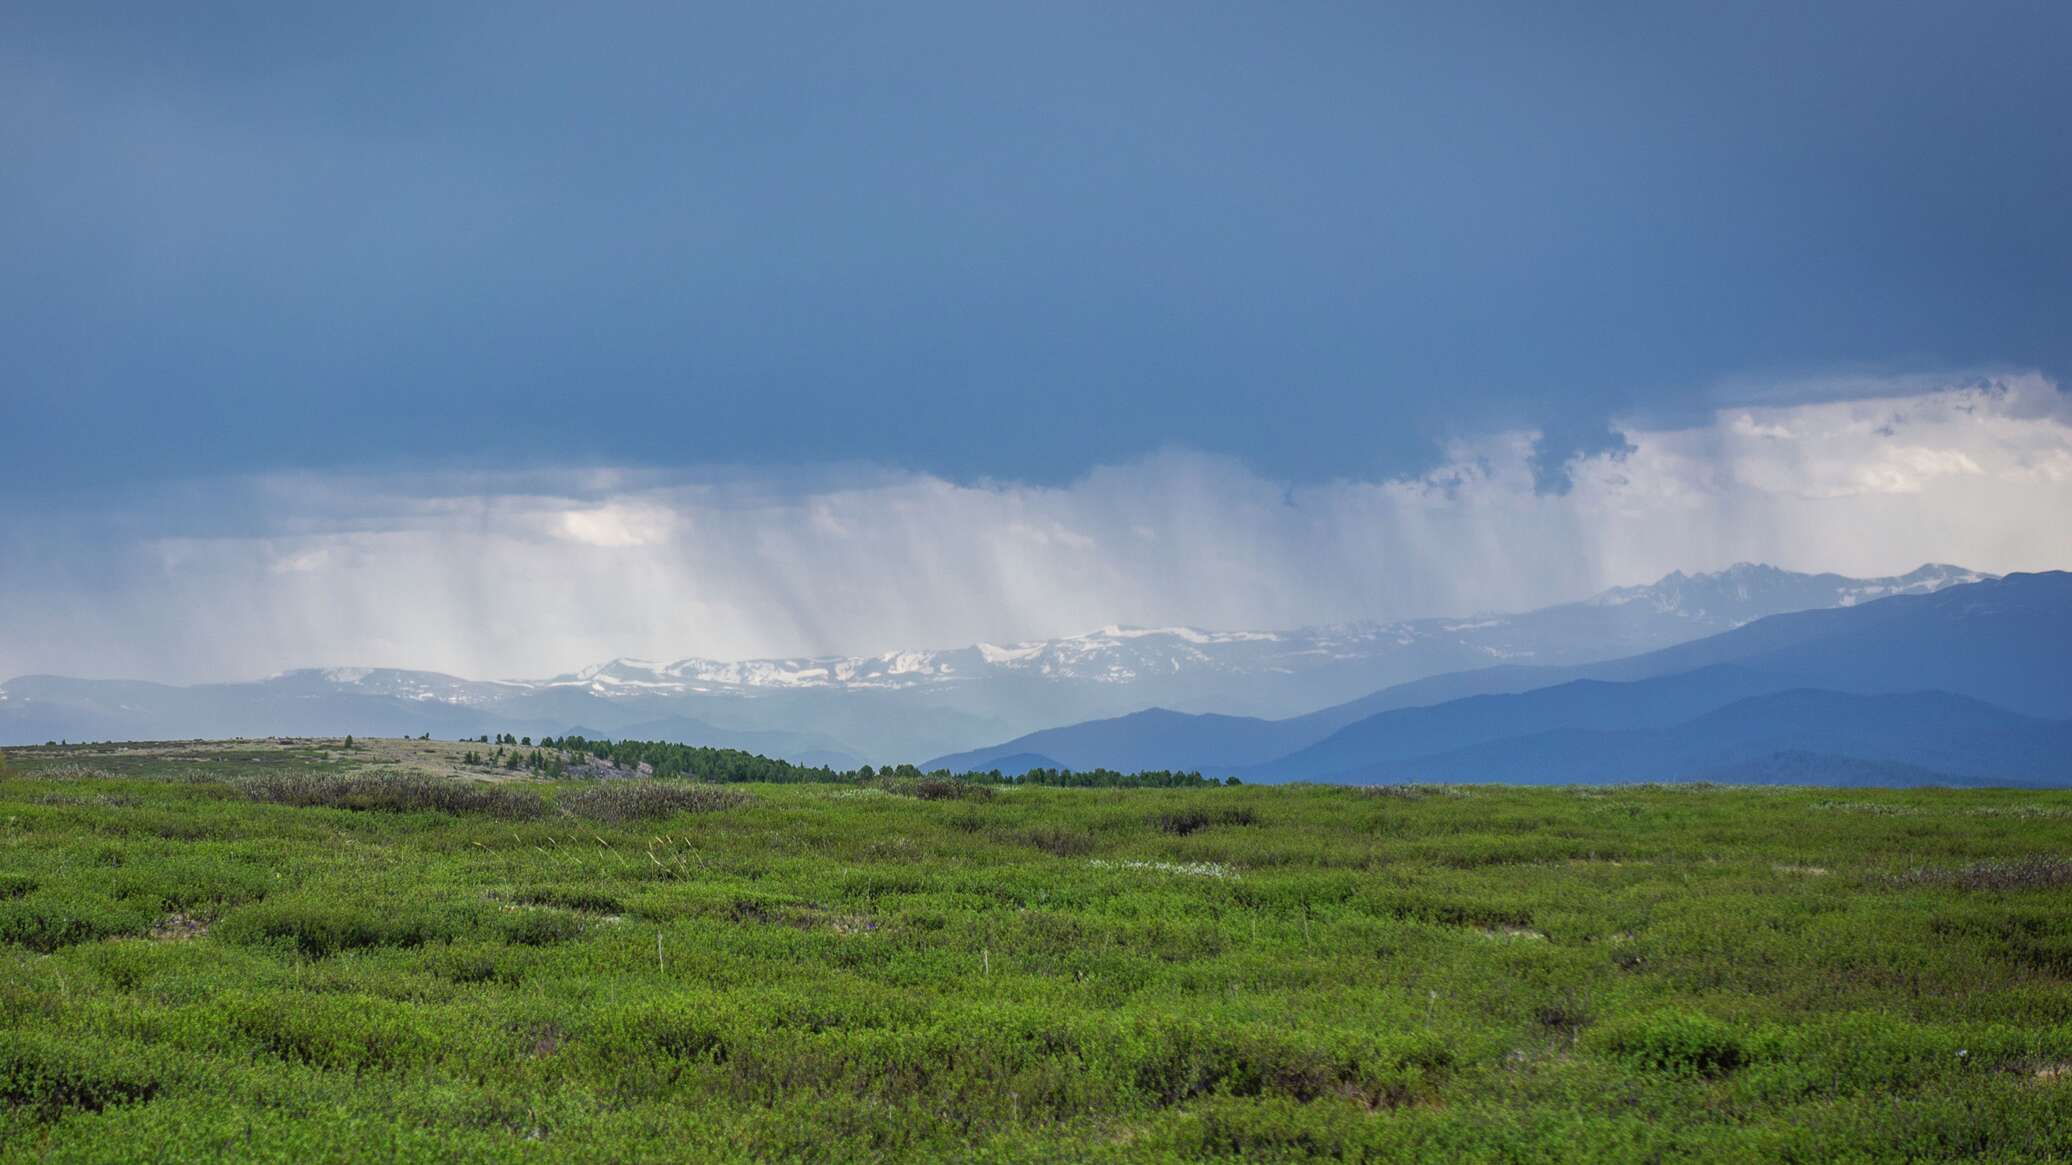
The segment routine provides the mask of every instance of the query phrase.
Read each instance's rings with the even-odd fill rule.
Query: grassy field
[[[1539,1161],[2072,1160],[2072,794],[1676,787],[1102,790],[1015,788],[924,799],[908,786],[696,786],[463,781],[444,745],[306,743],[13,750],[0,805],[0,1160],[393,1159],[1152,1161],[1173,1159]]]

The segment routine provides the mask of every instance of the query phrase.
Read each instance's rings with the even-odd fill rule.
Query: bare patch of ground
[[[148,933],[148,937],[157,941],[184,941],[204,936],[212,924],[207,920],[184,913],[175,913],[159,921]]]

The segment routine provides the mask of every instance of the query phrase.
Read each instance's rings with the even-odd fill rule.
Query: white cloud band
[[[744,475],[693,482],[611,470],[539,475],[520,484],[436,474],[412,479],[273,477],[203,491],[159,516],[186,517],[231,495],[258,530],[135,537],[87,555],[79,532],[19,523],[0,574],[0,676],[36,671],[176,679],[244,677],[307,664],[420,666],[475,676],[549,674],[615,655],[736,657],[874,651],[1067,634],[1114,622],[1235,628],[1535,607],[1667,573],[1754,559],[1797,568],[1882,575],[1935,559],[1996,571],[2072,566],[2072,411],[2053,384],[2030,374],[1990,377],[1905,395],[1719,410],[1705,424],[1672,430],[1624,426],[1631,450],[1576,458],[1565,495],[1535,491],[1531,433],[1500,433],[1449,449],[1443,466],[1415,479],[1286,486],[1222,458],[1174,451],[1095,470],[1066,485],[962,484],[916,473],[815,471],[811,487]]]

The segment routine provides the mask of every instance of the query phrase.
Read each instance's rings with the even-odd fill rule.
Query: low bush
[[[1097,841],[1092,835],[1084,830],[1052,825],[1039,825],[1023,832],[1022,837],[1030,845],[1058,857],[1077,857],[1092,853],[1097,847]]]
[[[467,913],[451,907],[440,909],[301,894],[291,898],[273,899],[232,912],[215,927],[214,933],[227,941],[248,944],[287,943],[307,958],[320,958],[344,951],[374,947],[414,947],[428,942],[454,939],[470,928]]]
[[[1150,820],[1153,827],[1163,832],[1177,836],[1186,836],[1215,825],[1252,825],[1257,823],[1257,814],[1249,807],[1224,807],[1213,809],[1195,809],[1167,812],[1153,816]]]
[[[118,1056],[109,1047],[93,1048],[17,1030],[0,1032],[0,1107],[42,1121],[54,1120],[69,1111],[99,1112],[114,1105],[147,1101],[160,1092],[161,1085],[153,1073],[130,1056]]]
[[[710,1001],[677,997],[610,1009],[599,1013],[583,1036],[596,1052],[611,1060],[639,1062],[658,1058],[681,1062],[725,1062],[731,1048],[723,1021],[724,1013]]]
[[[964,780],[935,778],[927,778],[912,783],[911,795],[923,800],[990,800],[995,794],[993,787]]]
[[[1417,1034],[1390,1041],[1335,1032],[1323,1037],[1265,1027],[1211,1026],[1192,1019],[1143,1026],[1123,1037],[1118,1047],[1129,1063],[1135,1088],[1166,1106],[1207,1095],[1244,1097],[1281,1096],[1304,1102],[1327,1096],[1352,1099],[1369,1108],[1407,1104],[1453,1062],[1442,1043]]]
[[[462,940],[422,948],[422,966],[430,973],[454,984],[516,983],[522,979],[518,959],[508,945],[494,940]]]
[[[627,910],[624,901],[619,897],[603,891],[581,886],[530,886],[511,894],[510,901],[522,905],[547,906],[589,913],[609,915],[622,915]]]
[[[548,909],[520,909],[503,913],[498,920],[496,929],[503,942],[527,946],[543,946],[566,941],[580,936],[584,928],[582,920],[572,914]]]
[[[0,943],[16,944],[45,954],[69,945],[125,934],[139,934],[149,928],[157,918],[156,908],[135,902],[106,897],[86,889],[49,887],[17,897],[0,900]]]
[[[34,774],[35,778],[41,780],[84,781],[103,781],[115,779],[115,774],[103,769],[76,763],[67,763],[35,769]]]
[[[321,1068],[377,1071],[417,1065],[430,1056],[440,1040],[433,1024],[407,1006],[371,998],[333,995],[308,998],[291,1004],[275,998],[235,996],[221,1003],[222,1029],[268,1054]]]
[[[558,807],[575,815],[610,824],[662,819],[679,813],[720,811],[746,804],[752,799],[748,793],[712,785],[667,783],[646,781],[620,781],[586,787],[564,795],[557,802]]]
[[[122,867],[113,878],[114,895],[166,912],[210,909],[255,901],[265,896],[274,885],[270,872],[257,865],[201,851],[136,862]]]
[[[247,779],[240,785],[246,796],[257,801],[302,807],[325,807],[364,811],[403,812],[433,811],[454,814],[478,814],[513,820],[528,820],[542,816],[545,804],[535,792],[510,786],[412,775],[361,774],[346,776],[307,774],[268,774]]]
[[[1743,1041],[1734,1028],[1705,1014],[1687,1011],[1664,1011],[1615,1024],[1607,1031],[1606,1044],[1613,1053],[1639,1068],[1677,1075],[1718,1075],[1742,1066],[1747,1061]]]
[[[1898,887],[1943,887],[1979,891],[2021,891],[2072,887],[2072,860],[2052,855],[2030,855],[2018,859],[1981,862],[1955,869],[1921,868],[1887,879],[1888,884]]]

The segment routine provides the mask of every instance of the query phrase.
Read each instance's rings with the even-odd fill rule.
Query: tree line
[[[955,779],[987,784],[1088,788],[1192,788],[1240,784],[1234,776],[1221,781],[1192,771],[1155,770],[1126,773],[1104,768],[1085,770],[1039,768],[1012,775],[996,770],[954,773],[944,768],[927,773],[911,763],[876,767],[867,764],[851,769],[803,765],[742,750],[659,741],[590,739],[581,736],[543,737],[535,747],[532,738],[498,734],[494,753],[466,752],[464,763],[532,772],[549,777],[560,777],[602,760],[615,768],[633,770],[647,764],[655,777],[722,783],[803,783],[858,784],[881,780]],[[477,743],[491,743],[486,734]]]

